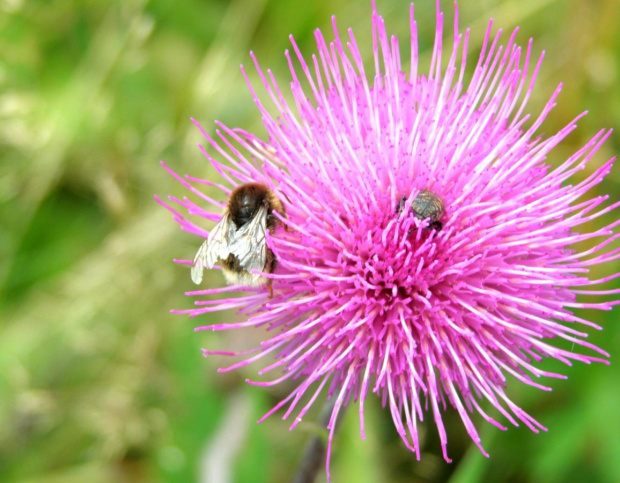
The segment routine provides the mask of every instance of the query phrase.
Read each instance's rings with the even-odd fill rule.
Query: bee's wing
[[[229,252],[238,258],[240,267],[249,272],[256,270],[262,271],[265,268],[267,249],[265,236],[266,232],[267,208],[262,205],[251,221],[234,232],[234,237],[228,246]]]
[[[227,258],[229,253],[228,246],[229,241],[234,230],[234,223],[231,223],[229,218],[228,213],[224,213],[221,219],[211,231],[207,239],[203,243],[197,252],[191,270],[191,278],[194,283],[200,284],[202,280],[202,273],[204,268],[212,268],[218,260]]]
[[[193,264],[191,268],[191,277],[192,281],[196,284],[200,284],[202,280],[203,274],[203,270],[206,265],[206,255],[208,247],[208,240],[205,240],[200,247],[197,252],[194,258]]]

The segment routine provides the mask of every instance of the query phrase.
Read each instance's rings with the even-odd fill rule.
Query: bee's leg
[[[266,257],[266,261],[264,271],[269,273],[273,273],[275,269],[277,264],[277,259],[271,249],[267,249]],[[273,292],[272,279],[266,277],[266,284],[269,290],[270,295],[269,298],[273,298]]]
[[[274,215],[270,213],[267,217],[267,226],[270,232],[274,232],[273,231],[277,225],[283,225],[286,232],[290,232],[291,230],[286,223],[283,222]]]

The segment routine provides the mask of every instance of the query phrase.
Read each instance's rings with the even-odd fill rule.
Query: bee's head
[[[229,203],[228,210],[231,218],[238,228],[249,222],[256,214],[260,206],[266,203],[269,191],[267,187],[258,183],[247,183],[236,188],[232,193],[229,199]]]

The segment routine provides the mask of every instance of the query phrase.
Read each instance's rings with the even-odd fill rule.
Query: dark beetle
[[[414,215],[421,220],[428,219],[430,220],[429,225],[424,229],[433,229],[437,231],[441,230],[443,226],[442,222],[440,220],[444,212],[444,206],[442,200],[436,195],[430,191],[426,190],[420,190],[416,197],[412,202],[411,209]],[[407,197],[403,196],[401,199],[397,208],[397,212],[401,212],[404,207]]]

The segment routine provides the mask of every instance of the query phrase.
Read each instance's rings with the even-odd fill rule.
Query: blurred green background
[[[370,1],[199,0],[49,1],[0,0],[0,481],[46,482],[173,481],[290,482],[306,440],[318,430],[309,422],[290,433],[278,414],[259,426],[254,422],[291,388],[282,386],[269,389],[247,387],[242,380],[256,373],[256,367],[225,375],[215,373],[227,360],[201,357],[200,348],[250,347],[261,333],[193,333],[193,327],[206,322],[169,314],[169,308],[188,308],[193,301],[182,294],[193,289],[188,268],[172,264],[172,258],[192,258],[201,240],[179,231],[169,214],[153,201],[153,194],[182,196],[186,192],[158,166],[161,158],[178,172],[206,178],[214,174],[195,146],[202,139],[189,120],[191,115],[213,132],[213,120],[265,134],[237,66],[250,63],[250,48],[286,87],[288,76],[284,53],[291,32],[307,56],[314,52],[313,28],[329,31],[331,14],[336,14],[341,29],[351,26],[368,57],[370,42]],[[432,422],[423,427],[424,455],[420,463],[401,444],[386,413],[372,397],[367,404],[367,441],[360,441],[356,410],[349,411],[334,444],[333,473],[335,482],[488,481],[537,482],[611,482],[620,480],[620,332],[616,311],[587,315],[606,328],[591,339],[612,354],[612,365],[562,367],[546,362],[545,367],[568,373],[569,381],[550,381],[553,393],[528,389],[512,379],[507,393],[551,430],[537,436],[521,426],[504,433],[479,420],[483,442],[492,458],[483,458],[470,442],[457,416],[447,415],[451,466],[443,462]],[[559,163],[601,128],[620,126],[620,2],[616,0],[489,0],[461,3],[461,26],[473,28],[470,52],[478,50],[488,18],[507,31],[520,24],[519,43],[535,37],[534,52],[548,52],[529,111],[537,113],[560,80],[566,82],[557,107],[542,129],[552,134],[582,110],[591,113],[555,153],[552,162]],[[392,0],[376,0],[390,32],[408,39],[408,2]],[[434,0],[416,1],[424,63],[427,67],[434,28]],[[620,150],[617,135],[605,145],[583,176]],[[620,168],[616,168],[596,191],[619,197]],[[619,271],[617,265],[596,270],[595,277]],[[442,2],[450,26],[453,2]],[[204,285],[221,285],[220,274],[214,274]]]

